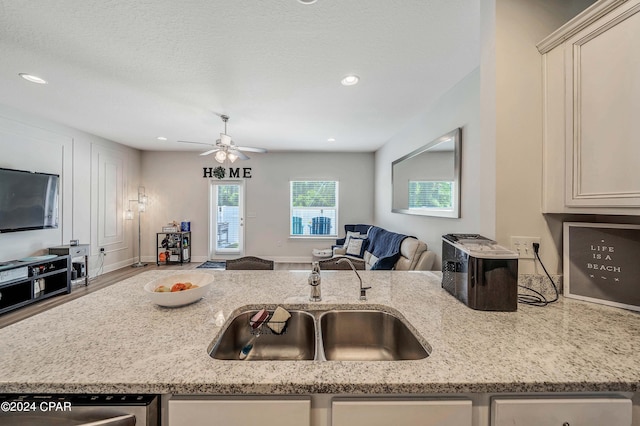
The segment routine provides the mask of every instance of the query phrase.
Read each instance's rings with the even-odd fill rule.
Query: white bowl
[[[210,274],[201,272],[191,272],[189,273],[176,274],[154,280],[145,284],[144,289],[149,299],[155,304],[166,307],[174,307],[186,305],[200,300],[209,290],[209,286],[213,281],[214,277]],[[199,287],[191,289],[175,292],[156,292],[154,291],[158,286],[163,285],[170,288],[175,284],[182,282],[189,282]]]

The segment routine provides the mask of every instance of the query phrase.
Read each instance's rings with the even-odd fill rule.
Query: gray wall
[[[265,154],[250,154],[250,160],[236,162],[232,167],[250,167],[252,177],[245,180],[246,187],[245,254],[283,261],[310,261],[312,248],[328,248],[335,242],[335,238],[289,238],[289,180],[322,179],[339,181],[339,234],[343,235],[344,223],[371,223],[373,219],[374,191],[374,153],[290,153],[272,152]],[[185,219],[191,220],[192,240],[192,255],[195,261],[206,261],[208,252],[209,179],[203,178],[203,167],[215,167],[219,165],[212,156],[202,157],[195,152],[143,152],[142,157],[142,179],[150,199],[148,210],[142,218],[143,234],[147,242],[143,242],[143,257],[149,261],[155,261],[155,236],[164,224],[174,220],[179,222]]]
[[[589,0],[560,1],[554,0],[495,0],[496,36],[495,47],[496,80],[495,101],[496,109],[496,179],[497,183],[496,238],[504,245],[510,245],[510,236],[524,236],[541,237],[540,255],[550,273],[561,272],[562,261],[561,246],[563,216],[541,214],[542,180],[542,135],[543,130],[542,109],[542,58],[535,45],[593,2]],[[545,273],[531,260],[519,260],[520,273]]]
[[[375,161],[375,215],[374,222],[379,226],[397,232],[415,236],[427,243],[429,249],[438,253],[438,259],[433,268],[440,270],[441,238],[444,234],[458,232],[470,232],[482,234],[492,239],[494,235],[494,219],[495,207],[492,200],[495,189],[495,183],[492,172],[495,168],[495,159],[484,154],[480,133],[480,70],[476,69],[445,94],[430,108],[401,131],[376,152]],[[443,135],[458,127],[462,127],[461,212],[461,219],[456,219],[409,215],[391,212],[391,163],[395,160]]]

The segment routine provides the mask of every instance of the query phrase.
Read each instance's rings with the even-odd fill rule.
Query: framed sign
[[[565,277],[564,296],[632,310],[640,311],[640,225],[565,222],[563,228],[563,268]]]

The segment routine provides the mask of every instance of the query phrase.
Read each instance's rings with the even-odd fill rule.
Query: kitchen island
[[[227,271],[203,270],[215,279],[207,295],[199,302],[179,308],[164,308],[149,303],[142,286],[151,280],[181,271],[148,271],[0,330],[0,393],[132,393],[198,395],[298,395],[321,394],[344,395],[406,395],[518,393],[586,393],[614,392],[631,394],[640,390],[640,314],[626,310],[564,298],[545,308],[519,305],[517,312],[484,312],[471,310],[441,288],[439,272],[360,271],[364,284],[371,287],[366,302],[359,301],[358,279],[351,271],[322,271],[322,302],[309,302],[308,271]],[[390,308],[401,314],[431,349],[428,358],[411,361],[229,361],[212,359],[207,352],[225,323],[239,307],[281,304],[292,309],[358,307]]]

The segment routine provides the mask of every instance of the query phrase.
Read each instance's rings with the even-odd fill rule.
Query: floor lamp
[[[129,200],[129,207],[126,213],[126,220],[132,220],[134,215],[133,211],[131,209],[131,203],[133,202],[137,203],[138,211],[138,262],[130,266],[135,267],[143,267],[147,265],[141,262],[141,213],[145,212],[148,199],[145,192],[145,188],[141,186],[138,189],[138,196],[136,200]]]

